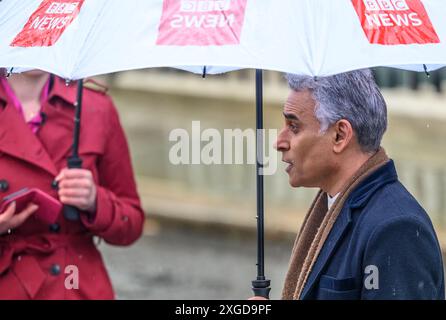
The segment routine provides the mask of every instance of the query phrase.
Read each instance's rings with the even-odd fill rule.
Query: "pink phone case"
[[[15,201],[16,203],[16,213],[21,212],[31,202],[39,206],[37,210],[33,215],[38,219],[46,223],[55,223],[63,207],[62,203],[41,190],[36,188],[24,188],[3,198],[0,209],[0,214],[2,214],[11,203]]]

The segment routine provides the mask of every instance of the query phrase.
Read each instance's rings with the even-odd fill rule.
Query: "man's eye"
[[[293,124],[289,124],[289,127],[292,132],[298,132],[299,128],[298,126]]]

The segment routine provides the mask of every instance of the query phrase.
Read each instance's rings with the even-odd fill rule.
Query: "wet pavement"
[[[226,232],[189,227],[165,227],[158,230],[151,235],[145,235],[137,243],[130,247],[114,247],[104,244],[100,245],[106,265],[111,277],[118,299],[245,299],[252,296],[251,283],[256,274],[256,249],[255,234],[241,234],[237,232]],[[266,243],[265,253],[266,267],[265,271],[266,275],[271,281],[271,298],[276,299],[280,298],[282,286],[293,242],[292,240],[273,241],[269,239]]]

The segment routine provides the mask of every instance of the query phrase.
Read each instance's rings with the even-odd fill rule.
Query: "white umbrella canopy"
[[[20,0],[0,0],[0,67],[14,67],[18,70],[38,68],[71,80],[113,72],[152,67],[176,67],[201,74],[205,65],[207,74],[220,73],[243,68],[267,69],[314,76],[324,76],[367,67],[388,66],[417,71],[431,71],[446,65],[446,1],[441,0],[201,0]]]

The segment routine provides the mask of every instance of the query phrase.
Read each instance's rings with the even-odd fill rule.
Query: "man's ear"
[[[333,151],[336,153],[340,153],[344,151],[348,146],[353,138],[353,129],[349,121],[344,119],[342,119],[335,123],[333,127]]]

